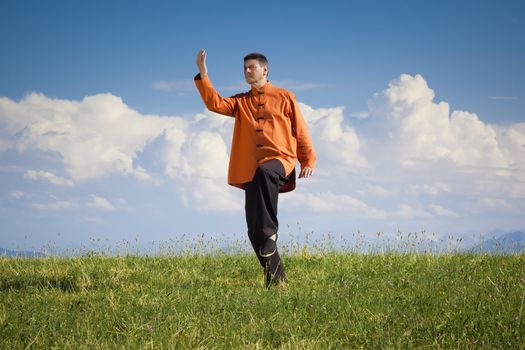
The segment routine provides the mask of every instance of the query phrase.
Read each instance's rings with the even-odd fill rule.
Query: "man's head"
[[[259,87],[266,83],[269,70],[268,66],[268,62],[266,58],[263,54],[259,53],[250,53],[244,57],[244,72],[245,78],[247,83],[251,85],[255,85]]]

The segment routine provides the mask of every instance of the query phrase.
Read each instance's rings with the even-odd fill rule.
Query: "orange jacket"
[[[302,167],[315,167],[316,156],[306,125],[293,93],[274,86],[268,81],[259,92],[254,86],[249,92],[242,93],[226,98],[220,97],[207,76],[202,79],[199,73],[195,78],[195,83],[207,108],[211,111],[235,118],[228,174],[228,184],[244,189],[244,183],[252,181],[256,169],[259,164],[272,159],[277,159],[281,161],[288,177],[295,168],[298,159]],[[281,192],[292,190],[295,186],[295,175],[293,174],[293,187],[285,190],[281,189]]]

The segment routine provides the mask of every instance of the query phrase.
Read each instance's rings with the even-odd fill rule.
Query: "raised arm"
[[[194,79],[196,85],[203,101],[209,110],[217,113],[233,117],[236,103],[235,99],[231,97],[229,98],[224,98],[220,96],[213,86],[208,76],[206,61],[206,53],[204,49],[201,49],[198,53],[196,63],[199,70],[199,74]]]

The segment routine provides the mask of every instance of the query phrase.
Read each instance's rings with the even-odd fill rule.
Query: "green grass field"
[[[310,254],[306,253],[283,256],[290,282],[283,288],[265,289],[262,272],[254,255],[239,254],[188,254],[150,257],[128,256],[96,256],[61,258],[0,258],[0,349],[296,349],[383,349],[387,348],[462,349],[525,349],[525,255],[493,255],[392,253],[376,254],[342,253]]]

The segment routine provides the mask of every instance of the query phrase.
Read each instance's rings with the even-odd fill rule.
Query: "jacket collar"
[[[252,86],[250,91],[251,91],[252,94],[256,95],[259,93],[266,93],[271,89],[272,85],[268,79],[266,83],[259,91],[256,87]]]

